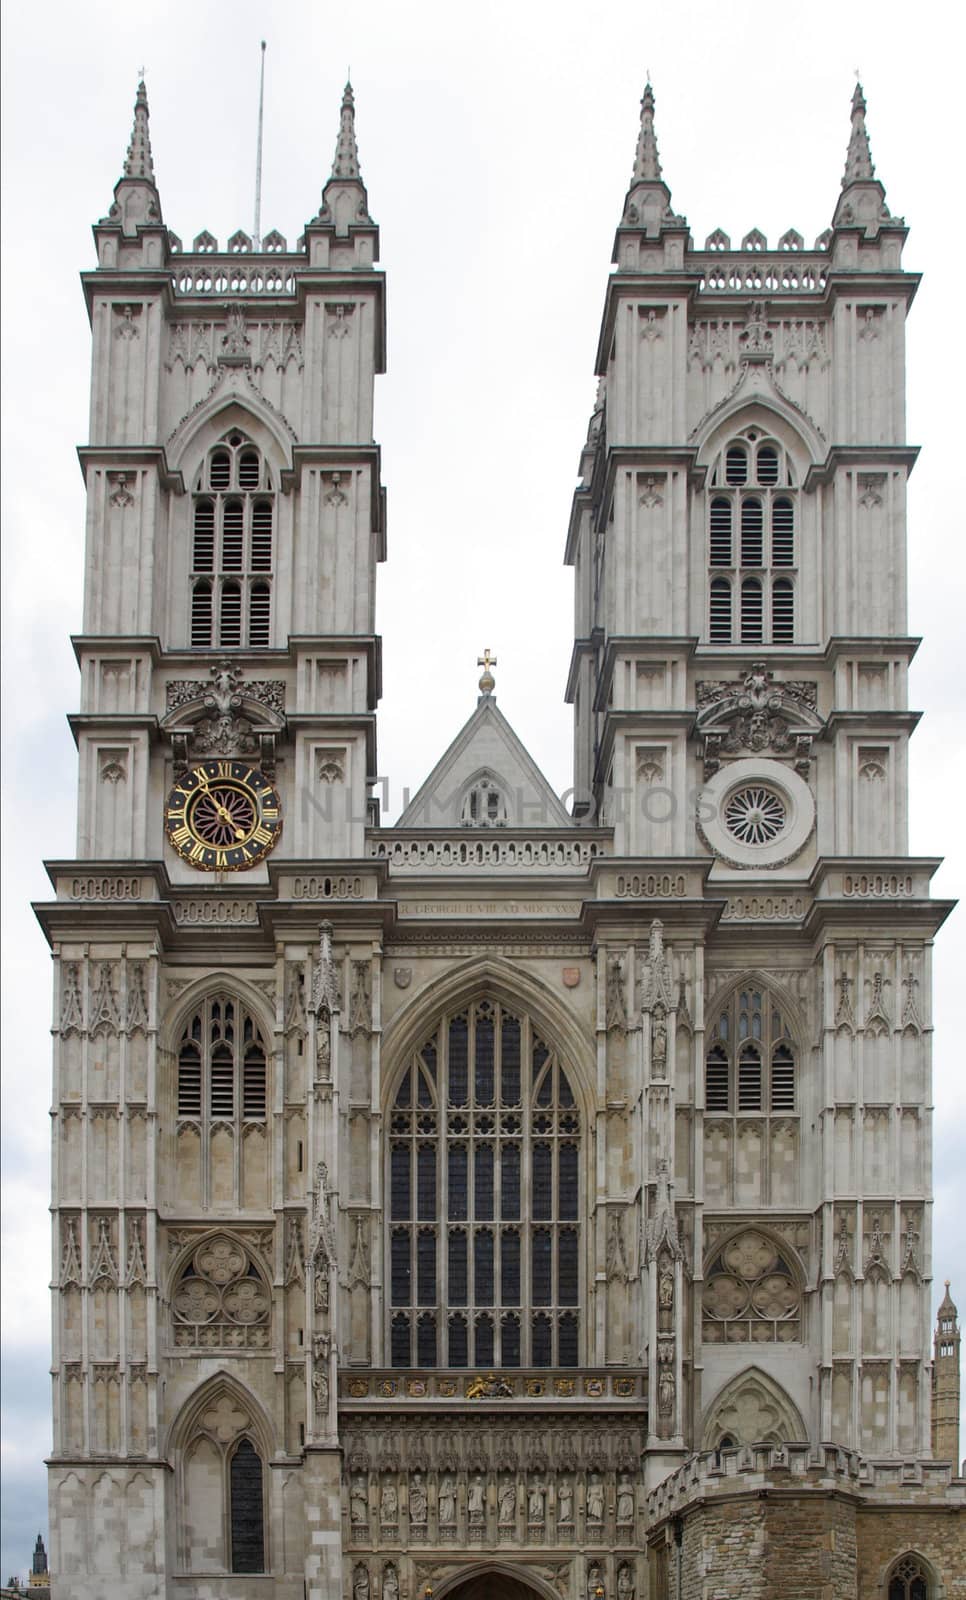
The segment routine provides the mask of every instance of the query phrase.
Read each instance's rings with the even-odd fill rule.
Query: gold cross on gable
[[[492,667],[498,664],[497,658],[491,654],[489,647],[486,647],[482,656],[478,658],[477,664],[488,671]]]

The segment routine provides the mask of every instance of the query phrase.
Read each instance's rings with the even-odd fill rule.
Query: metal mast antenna
[[[257,144],[253,241],[253,249],[258,252],[261,247],[260,221],[261,201],[264,93],[266,41],[261,40],[261,60]]]

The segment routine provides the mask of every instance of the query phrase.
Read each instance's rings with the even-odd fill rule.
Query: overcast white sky
[[[268,38],[262,223],[295,240],[317,203],[332,160],[342,85],[351,63],[362,165],[389,283],[389,375],[379,382],[376,426],[389,496],[389,559],[379,576],[378,625],[384,637],[386,694],[380,712],[380,770],[391,777],[393,816],[475,704],[478,652],[487,644],[499,655],[498,701],[559,791],[571,782],[570,715],[562,700],[572,638],[570,573],[561,564],[570,500],[594,390],[593,359],[612,242],[631,168],[643,80],[651,69],[664,174],[699,243],[719,224],[737,240],[755,224],[773,241],[792,224],[810,241],[830,222],[844,162],[854,67],[862,69],[874,159],[892,207],[912,225],[905,264],[927,275],[909,321],[909,439],[926,447],[910,485],[910,631],[926,637],[912,676],[912,705],[927,712],[912,752],[912,851],[947,857],[935,893],[961,893],[964,856],[961,667],[963,597],[959,313],[962,268],[960,89],[939,6],[843,3],[826,12],[697,1],[685,9],[527,0],[469,6],[375,0],[354,7],[196,3],[56,4],[4,7],[5,746],[4,910],[5,1476],[0,1574],[23,1570],[47,1514],[42,1459],[48,1448],[48,1244],[49,970],[46,947],[26,903],[48,892],[41,860],[73,853],[75,759],[65,715],[78,704],[78,678],[67,635],[80,628],[84,499],[74,448],[86,439],[89,330],[76,274],[94,263],[89,225],[107,211],[129,137],[138,66],[146,66],[155,161],[165,220],[187,243],[206,226],[223,242],[239,226],[251,231],[259,38]],[[963,916],[957,913],[938,940],[936,967],[936,1279],[950,1275],[966,1308],[964,1092],[954,1029],[963,964]]]

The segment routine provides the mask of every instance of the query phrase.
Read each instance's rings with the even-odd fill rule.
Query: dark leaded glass
[[[534,1315],[532,1322],[532,1365],[539,1367],[550,1366],[552,1362],[552,1331],[550,1319],[544,1312]]]
[[[488,1221],[493,1219],[494,1211],[494,1170],[494,1154],[492,1145],[477,1144],[474,1149],[474,1218],[479,1221]]]
[[[476,1023],[475,1050],[475,1103],[479,1106],[491,1106],[494,1100],[494,1026],[492,1015],[478,1015]]]
[[[390,1203],[392,1220],[397,1221],[409,1220],[411,1216],[411,1183],[409,1146],[405,1144],[397,1144],[392,1147],[391,1158]]]
[[[417,1239],[417,1303],[421,1305],[435,1305],[437,1297],[436,1284],[436,1236],[434,1230],[420,1230]]]
[[[468,1093],[468,1026],[466,1017],[458,1017],[452,1019],[449,1025],[449,1105],[462,1106],[467,1105]]]
[[[577,1231],[573,1228],[562,1228],[559,1233],[558,1250],[558,1301],[559,1305],[574,1306],[578,1305],[578,1244]]]
[[[423,1143],[419,1146],[417,1162],[417,1181],[418,1215],[419,1220],[436,1220],[436,1145]]]
[[[477,1318],[475,1332],[475,1361],[478,1366],[487,1366],[492,1364],[494,1359],[494,1329],[493,1318],[485,1315]]]
[[[468,1155],[466,1146],[450,1144],[448,1156],[448,1213],[450,1220],[466,1220],[468,1214],[467,1173]]]
[[[549,1305],[552,1300],[551,1286],[552,1274],[551,1236],[550,1229],[535,1229],[532,1238],[532,1273],[531,1296],[533,1305]]]
[[[578,1365],[578,1320],[575,1313],[565,1313],[560,1317],[558,1337],[559,1344],[558,1357],[558,1364],[562,1367],[574,1367]]]
[[[505,1143],[501,1150],[501,1217],[505,1220],[518,1220],[520,1216],[520,1173],[521,1153],[519,1145]]]
[[[468,1363],[468,1347],[467,1322],[465,1316],[456,1315],[449,1318],[449,1341],[448,1362],[451,1367],[466,1367]]]
[[[264,1571],[262,1463],[257,1451],[248,1439],[243,1439],[232,1456],[230,1466],[231,1570],[235,1573],[260,1573]]]
[[[513,1315],[506,1315],[502,1318],[501,1327],[501,1364],[508,1367],[520,1365],[520,1322],[518,1317]]]
[[[492,1231],[487,1228],[477,1231],[474,1237],[474,1294],[475,1302],[480,1305],[492,1305],[494,1301],[494,1244]]]
[[[502,1020],[501,1061],[501,1098],[504,1106],[513,1106],[520,1104],[520,1056],[521,1034],[519,1019],[504,1016]]]
[[[392,1318],[391,1329],[391,1364],[395,1367],[408,1367],[411,1363],[411,1329],[409,1316],[397,1314]]]
[[[548,1220],[552,1217],[552,1157],[550,1144],[540,1142],[532,1146],[532,1172],[533,1188],[532,1197],[533,1215],[535,1219]]]
[[[410,1241],[409,1231],[396,1229],[391,1234],[391,1300],[393,1305],[410,1305],[411,1291]]]
[[[417,1329],[417,1366],[422,1367],[432,1367],[436,1365],[437,1359],[437,1335],[435,1315],[423,1314],[418,1318]]]
[[[565,1220],[576,1220],[578,1216],[578,1154],[576,1145],[572,1143],[561,1143],[559,1150],[559,1163],[558,1186],[559,1195],[558,1210],[559,1218]]]
[[[467,1236],[464,1230],[451,1230],[448,1236],[448,1266],[449,1300],[452,1305],[466,1305],[468,1301],[467,1246]]]

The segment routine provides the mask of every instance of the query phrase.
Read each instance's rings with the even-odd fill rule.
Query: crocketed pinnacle
[[[662,173],[654,126],[654,108],[655,104],[652,85],[647,81],[641,103],[641,122],[636,151],[632,183],[661,181]]]
[[[866,103],[861,84],[857,82],[852,99],[851,119],[852,125],[844,175],[842,181],[843,188],[855,182],[868,181],[874,178],[875,169],[872,162],[868,135],[865,123]]]
[[[343,94],[340,119],[340,125],[332,171],[332,178],[362,181],[361,177],[354,121],[354,98],[351,82],[347,81]]]
[[[124,178],[143,179],[154,185],[155,179],[149,129],[149,110],[145,84],[142,78],[138,85],[134,111],[134,121],[131,139],[124,165]]]

